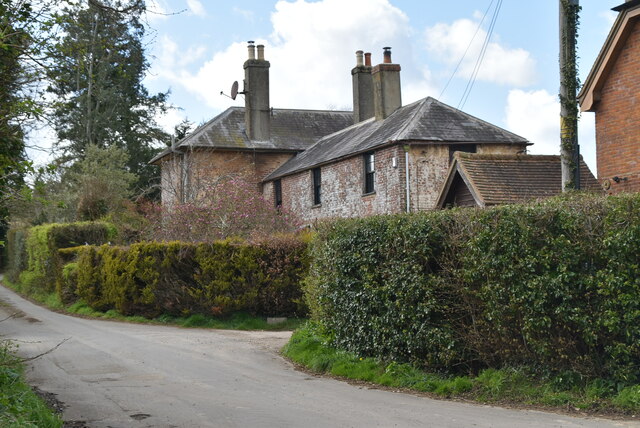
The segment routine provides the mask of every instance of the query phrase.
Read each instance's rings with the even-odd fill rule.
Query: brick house
[[[400,66],[391,62],[391,52],[385,48],[384,63],[370,67],[370,61],[362,62],[362,52],[357,52],[357,64],[353,71],[354,125],[320,139],[316,144],[287,161],[263,180],[263,195],[282,207],[295,213],[306,222],[333,217],[353,217],[434,209],[455,152],[523,154],[529,144],[527,140],[429,97],[405,106],[401,106],[400,77]]]
[[[436,203],[437,208],[460,206],[482,208],[495,205],[518,203],[555,196],[562,193],[561,172],[561,158],[557,155],[487,154],[456,152],[447,176]],[[602,189],[582,158],[580,162],[580,180],[583,190],[602,193]]]
[[[231,107],[198,128],[182,140],[163,151],[149,162],[161,167],[161,200],[164,208],[169,208],[176,203],[181,203],[197,198],[209,185],[229,177],[239,175],[255,183],[258,191],[262,179],[297,153],[307,149],[322,137],[353,124],[353,112],[313,110],[281,109],[271,108],[269,104],[269,62],[264,59],[264,46],[258,44],[256,57],[256,47],[250,41],[248,59],[244,64],[245,76],[244,87],[245,107]]]
[[[623,4],[614,8],[619,14],[591,70],[579,95],[581,111],[595,111],[596,121],[596,143],[598,179],[609,193],[616,193],[626,191],[640,191],[640,0],[628,0]]]
[[[248,47],[249,57],[244,64],[245,76],[244,86],[245,106],[230,108],[197,129],[187,137],[158,155],[150,162],[161,167],[163,207],[169,208],[174,204],[197,198],[205,185],[240,173],[254,182],[265,198],[295,214],[307,223],[323,218],[364,216],[434,209],[456,151],[484,154],[524,154],[529,142],[523,138],[429,97],[405,106],[401,103],[400,66],[392,63],[390,49],[385,47],[383,63],[371,67],[371,55],[357,51],[356,65],[352,70],[354,112],[274,109],[269,106],[269,62],[264,59],[264,46],[255,46],[251,42]]]

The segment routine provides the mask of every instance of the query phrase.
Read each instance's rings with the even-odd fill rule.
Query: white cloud
[[[506,125],[509,130],[529,140],[533,144],[528,151],[533,154],[559,154],[560,116],[560,108],[558,97],[544,90],[525,91],[517,89],[509,92],[506,109]],[[595,176],[596,173],[595,150],[595,127],[593,114],[583,113],[579,125],[579,142],[582,155]]]
[[[425,33],[426,49],[439,60],[454,67],[467,51],[458,71],[460,77],[467,78],[471,77],[477,60],[480,54],[487,32],[482,28],[478,30],[478,16],[475,21],[464,19],[456,20],[452,24],[440,23],[426,29]],[[500,44],[495,34],[487,47],[484,59],[477,74],[477,79],[500,84],[523,87],[533,84],[536,79],[535,67],[537,63],[529,52],[520,48],[511,49]]]
[[[175,109],[171,109],[164,113],[159,113],[155,118],[158,125],[166,132],[170,134],[174,134],[174,127],[186,118],[186,115],[181,110]]]
[[[206,16],[206,12],[203,5],[202,4],[199,0],[187,0],[187,4],[190,12],[194,15],[199,16]]]
[[[265,58],[271,62],[270,77],[270,100],[272,106],[283,108],[323,108],[351,106],[352,99],[350,70],[355,66],[355,51],[360,49],[373,52],[373,64],[382,62],[382,46],[393,46],[393,61],[402,64],[403,100],[405,104],[428,95],[436,95],[430,82],[429,69],[414,65],[411,49],[411,37],[408,16],[385,0],[327,0],[312,2],[299,0],[295,2],[279,1],[271,15],[272,33],[265,39],[256,39],[256,43],[265,44]],[[220,95],[221,90],[227,93],[233,81],[238,80],[242,89],[243,72],[242,65],[247,57],[246,43],[233,43],[223,50],[217,52],[195,72],[190,71],[177,61],[168,58],[185,57],[180,54],[181,48],[168,41],[164,47],[166,53],[160,54],[158,63],[164,69],[155,71],[170,79],[173,84],[183,86],[211,108],[221,110],[233,104],[242,105],[242,96],[234,102]]]

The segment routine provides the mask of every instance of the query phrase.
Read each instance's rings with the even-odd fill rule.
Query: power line
[[[493,14],[492,19],[480,52],[473,71],[467,84],[457,108],[462,109],[466,103],[475,83],[478,74],[486,53],[491,37],[493,33],[502,4],[502,0],[498,0]]]
[[[441,99],[444,93],[448,87],[450,83],[454,77],[472,45],[480,29],[481,29],[485,19],[495,0],[491,0],[491,1],[478,25],[474,34],[471,39],[462,56],[458,62],[455,68],[443,89],[442,90],[438,98]]]

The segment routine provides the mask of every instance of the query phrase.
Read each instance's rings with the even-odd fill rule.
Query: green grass
[[[478,402],[580,410],[590,412],[606,412],[624,415],[640,411],[640,385],[623,387],[605,379],[584,379],[575,373],[569,372],[547,376],[540,376],[525,368],[485,369],[476,376],[450,376],[426,372],[410,364],[382,361],[376,358],[360,357],[352,353],[335,349],[319,324],[308,322],[295,332],[283,351],[285,356],[315,372],[328,374],[354,380],[366,381],[394,388],[403,388],[432,394],[441,397],[470,399]]]
[[[15,347],[9,340],[1,340],[0,345],[0,427],[16,427],[53,428],[62,427],[62,421],[31,389],[25,382],[23,376],[23,367],[21,361],[14,355]]]

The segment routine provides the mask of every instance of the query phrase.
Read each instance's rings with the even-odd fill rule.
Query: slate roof
[[[510,144],[528,144],[527,140],[517,135],[449,106],[431,97],[427,97],[397,110],[386,119],[377,121],[372,118],[327,136],[308,149],[298,154],[269,175],[264,181],[268,181],[318,166],[325,163],[368,151],[390,143],[401,142],[415,142],[448,144],[471,142]]]
[[[198,148],[213,148],[239,150],[284,151],[296,152],[304,150],[312,145],[322,137],[347,127],[353,124],[353,113],[345,111],[332,111],[285,109],[272,109],[271,126],[271,139],[267,141],[261,141],[249,140],[246,133],[244,107],[231,107],[226,110],[211,120],[198,128],[178,144],[178,149],[187,147]],[[149,163],[153,164],[171,152],[170,147],[152,159]]]
[[[561,177],[561,161],[559,155],[531,155],[483,154],[456,152],[446,180],[439,197],[437,207],[442,208],[456,173],[459,173],[479,205],[484,206],[516,203],[534,199],[545,198],[557,195],[562,192]],[[580,166],[581,188],[588,191],[603,192],[602,188],[581,157]]]

